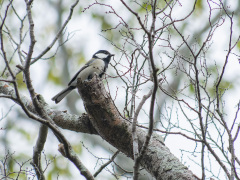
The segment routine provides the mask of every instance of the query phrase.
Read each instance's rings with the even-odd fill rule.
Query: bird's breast
[[[92,78],[94,75],[95,74],[99,75],[103,73],[105,65],[105,62],[104,61],[100,59],[97,59],[90,64],[89,65],[89,66],[84,69],[79,73],[78,78],[81,78],[82,81],[88,80]]]

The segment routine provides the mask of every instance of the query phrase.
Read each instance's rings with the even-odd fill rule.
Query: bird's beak
[[[110,56],[113,57],[111,56],[115,56],[115,54],[111,54]]]

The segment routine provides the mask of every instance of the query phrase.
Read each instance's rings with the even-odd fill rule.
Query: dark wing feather
[[[68,84],[68,86],[71,86],[71,83],[76,80],[77,77],[79,73],[90,65],[95,59],[92,59],[88,61],[80,70],[76,73]]]

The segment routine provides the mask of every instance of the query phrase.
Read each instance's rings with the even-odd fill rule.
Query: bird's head
[[[111,57],[115,55],[113,54],[112,54],[105,50],[100,50],[96,52],[93,56],[93,58],[97,58],[105,60],[103,59],[109,59],[109,61]]]

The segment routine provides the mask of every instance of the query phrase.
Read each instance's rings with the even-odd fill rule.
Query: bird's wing
[[[80,70],[76,73],[68,84],[68,86],[71,86],[72,82],[74,82],[76,79],[79,73],[90,65],[95,59],[93,58],[89,60]]]

